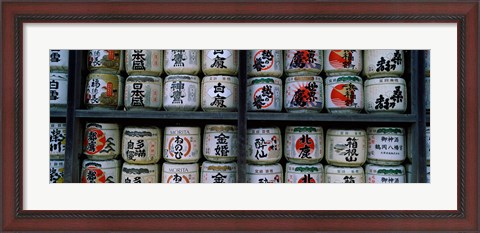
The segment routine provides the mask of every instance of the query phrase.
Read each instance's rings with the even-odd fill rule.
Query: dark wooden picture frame
[[[351,231],[356,230],[372,231],[377,230],[468,231],[475,232],[479,231],[478,218],[479,203],[478,142],[478,41],[479,1],[456,2],[452,1],[405,2],[384,1],[358,2],[347,2],[309,1],[300,3],[290,2],[275,2],[255,3],[246,1],[236,2],[185,3],[179,2],[148,2],[136,3],[119,1],[115,3],[89,2],[47,2],[3,1],[2,6],[2,71],[1,88],[2,92],[1,113],[2,131],[0,140],[2,149],[2,191],[2,231],[65,230],[108,230],[112,231],[159,230],[229,230],[233,231],[252,230],[328,231],[335,230]],[[324,23],[384,23],[456,23],[458,34],[458,75],[456,80],[458,84],[457,161],[457,185],[458,209],[453,211],[268,211],[35,211],[23,210],[23,124],[23,82],[22,77],[23,57],[22,53],[23,37],[22,24],[33,23],[78,22],[97,23],[104,22],[115,23],[160,22],[191,23],[204,22],[255,23],[259,22],[278,23],[303,23],[307,22]]]

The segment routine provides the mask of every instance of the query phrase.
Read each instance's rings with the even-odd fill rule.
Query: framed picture
[[[301,2],[285,1],[179,2],[173,1],[137,2],[120,1],[113,3],[84,1],[68,2],[48,1],[40,2],[2,1],[2,134],[0,142],[2,149],[2,231],[54,230],[135,231],[199,230],[204,231],[358,231],[478,231],[478,191],[478,21],[479,1],[450,1],[408,2],[376,1],[357,2],[305,1]],[[97,185],[72,183],[79,180],[79,161],[65,164],[66,184],[51,184],[47,183],[48,163],[46,135],[49,119],[74,114],[81,116],[83,121],[99,118],[121,119],[124,115],[101,113],[90,115],[72,105],[66,106],[65,115],[53,115],[49,110],[47,78],[48,74],[47,55],[51,49],[65,49],[75,51],[99,48],[110,49],[131,49],[138,47],[149,49],[206,49],[219,48],[243,50],[263,48],[280,49],[304,48],[327,49],[345,48],[364,49],[402,49],[414,51],[430,50],[431,84],[431,145],[431,182],[426,184],[425,157],[413,156],[416,184],[380,185],[363,184],[349,185],[324,184],[313,186],[294,184],[265,185],[251,184],[226,184],[222,186],[206,184],[183,185],[143,184],[133,188],[124,184]],[[269,120],[258,114],[242,115],[233,113],[224,118],[211,113],[212,119],[240,122]],[[423,110],[405,118],[418,129],[424,129],[427,117]],[[412,63],[423,64],[424,52],[412,52]],[[293,118],[283,115],[285,121],[313,121],[305,116]],[[68,89],[81,99],[81,89],[70,84]],[[198,115],[176,114],[175,118],[187,121]],[[383,117],[373,116],[364,122],[387,122]],[[75,126],[67,125],[67,134],[80,125],[78,120]],[[72,148],[83,139],[77,138],[66,147]],[[80,52],[70,52],[77,59],[83,59]],[[160,119],[148,113],[142,119]],[[416,142],[424,146],[425,139],[416,137]],[[424,87],[420,86],[411,92],[421,93]],[[334,121],[333,117],[325,117],[323,121]],[[239,167],[239,172],[245,174],[245,168]]]

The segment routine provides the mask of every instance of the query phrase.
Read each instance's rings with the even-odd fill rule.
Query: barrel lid
[[[174,163],[164,162],[162,166],[164,172],[169,172],[165,170],[167,169],[174,168],[187,168],[189,172],[196,171],[198,171],[199,168],[198,163],[194,163],[178,164]]]
[[[326,165],[325,168],[325,173],[328,174],[346,174],[359,175],[363,175],[364,173],[364,169],[361,167],[341,167],[330,165]]]
[[[123,134],[129,136],[159,136],[160,134],[160,130],[158,127],[154,126],[126,126],[123,131]]]
[[[200,133],[200,127],[196,127],[180,126],[167,126],[169,127],[165,127],[165,134],[179,134],[176,132],[180,131],[184,131],[189,133],[187,134],[191,134],[195,135]]]
[[[202,171],[217,171],[232,172],[236,172],[237,168],[237,163],[235,162],[224,163],[220,163],[208,161],[204,161],[201,167]]]
[[[89,73],[87,77],[87,79],[100,78],[117,78],[121,81],[123,81],[123,77],[119,75],[115,74],[103,73]]]
[[[283,171],[282,166],[278,163],[274,163],[276,164],[266,165],[261,165],[247,164],[247,170],[246,172],[250,174],[266,174],[279,173],[283,173]]]
[[[132,164],[125,162],[124,164],[123,162],[122,172],[128,173],[131,174],[139,174],[137,175],[143,174],[158,173],[159,169],[159,165],[157,164]]]
[[[200,81],[199,77],[198,76],[188,75],[169,75],[165,78],[165,82],[182,81],[187,81],[199,83]]]
[[[93,160],[85,159],[82,163],[82,167],[93,166],[101,168],[119,168],[121,165],[123,163],[119,160],[114,159],[106,160]]]
[[[258,84],[271,84],[282,85],[282,81],[280,78],[272,77],[252,77],[247,80],[247,86]]]
[[[400,175],[405,175],[405,169],[403,165],[393,166],[386,166],[371,164],[367,164],[365,167],[366,172],[369,174],[389,175],[393,176]]]
[[[115,130],[119,129],[119,124],[115,123],[86,123],[86,128],[97,128],[107,130]]]
[[[362,78],[360,76],[352,75],[343,75],[339,76],[331,76],[326,78],[325,81],[326,84],[333,83],[347,83],[345,82],[357,83],[362,84],[363,82]]]
[[[320,163],[307,165],[303,164],[294,164],[296,163],[287,162],[286,165],[286,170],[289,172],[294,172],[303,173],[307,172],[314,173],[323,173],[323,165]]]
[[[237,127],[234,125],[220,125],[212,124],[208,124],[206,125],[205,126],[205,133],[210,132],[237,132]]]
[[[247,134],[279,134],[281,133],[280,128],[276,127],[267,127],[263,128],[251,128],[247,130]]]
[[[322,134],[323,132],[323,128],[319,126],[287,126],[285,131],[288,133],[317,133]]]
[[[404,135],[404,129],[399,127],[368,127],[367,129],[367,133],[370,134],[385,134],[400,135]]]
[[[126,81],[127,85],[129,82],[162,82],[162,78],[160,77],[153,76],[137,75],[132,75],[127,77]]]
[[[238,78],[234,76],[220,75],[213,75],[209,76],[204,76],[202,79],[202,83],[207,82],[225,82],[229,83],[238,84],[239,82]]]
[[[328,129],[326,134],[328,135],[339,136],[362,136],[366,135],[366,131],[363,129]]]
[[[373,85],[378,84],[401,84],[406,85],[406,83],[404,79],[399,77],[383,77],[379,78],[369,79],[365,81],[365,86]]]
[[[292,82],[306,81],[306,82],[310,81],[314,81],[318,82],[323,83],[323,81],[322,77],[318,76],[289,76],[291,77],[287,77],[285,82],[287,83]]]

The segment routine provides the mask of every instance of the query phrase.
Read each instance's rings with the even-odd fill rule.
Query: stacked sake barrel
[[[405,113],[407,106],[407,93],[406,82],[402,77],[404,70],[404,50],[364,50],[364,73],[367,79],[364,86],[365,92],[365,110],[367,113],[382,114],[400,114]],[[402,164],[406,158],[407,149],[406,144],[406,134],[404,128],[398,127],[367,127],[368,143],[367,164],[365,168],[367,174],[366,181],[370,183],[406,183],[406,173],[405,168]]]
[[[361,50],[324,50],[324,61],[326,78],[325,79],[325,106],[327,111],[332,114],[359,114],[364,108],[363,80],[359,75],[362,69],[362,65],[363,59]],[[347,128],[335,127],[327,130],[325,141],[325,156],[327,164],[325,167],[325,183],[365,183],[364,172],[362,166],[366,160],[366,133],[364,129],[360,128]]]
[[[164,101],[164,107],[166,111],[196,111],[200,106],[201,91],[199,75],[201,71],[201,50],[165,50],[165,70],[168,76],[165,78]],[[164,148],[164,152],[163,156],[165,160],[162,171],[162,183],[199,183],[199,167],[198,162],[201,157],[201,131],[200,127],[190,126],[170,126],[165,128]]]
[[[320,113],[324,107],[324,89],[323,80],[320,75],[324,68],[324,56],[322,50],[284,50],[284,74],[285,78],[284,103],[284,107],[287,112],[292,114],[311,113]],[[296,125],[285,127],[285,146],[284,154],[287,161],[285,168],[285,182],[290,183],[322,183],[324,178],[323,166],[320,162],[324,156],[324,141],[323,128],[320,126],[308,126]]]
[[[248,50],[246,57],[247,80],[246,101],[246,110],[252,112],[281,112],[283,99],[283,83],[282,78],[284,66],[283,55],[283,50]],[[282,153],[283,147],[281,130],[277,127],[266,125],[261,127],[248,128],[247,133],[247,152],[246,159],[247,163],[246,174],[246,183],[283,183],[283,169],[279,162],[282,157]]]
[[[68,80],[69,50],[50,50],[49,55],[49,67],[50,71],[49,75],[50,89],[49,91],[50,95],[50,110],[66,111],[68,91]],[[50,183],[63,183],[64,169],[64,163],[66,144],[66,124],[61,122],[50,122],[50,145],[49,149],[50,163]]]
[[[121,174],[122,160],[117,159],[121,152],[121,145],[122,137],[120,125],[116,123],[106,122],[86,122],[83,144],[83,153],[87,158],[82,162],[81,183],[119,183],[121,180]],[[115,110],[119,109],[123,106],[124,100],[124,77],[120,75],[124,70],[124,50],[88,50],[87,66],[89,73],[86,78],[84,102],[86,108],[94,111]]]
[[[125,51],[125,65],[128,76],[125,82],[124,103],[126,111],[156,111],[161,109],[163,104],[163,81],[161,77],[164,67],[164,63],[163,50],[152,50],[134,49]],[[156,126],[128,125],[124,127],[122,138],[122,157],[124,161],[121,174],[121,183],[159,183],[160,168],[158,163],[162,154],[162,146],[161,142],[162,136],[160,128]]]
[[[202,70],[205,75],[202,80],[201,97],[201,106],[204,112],[236,112],[238,109],[238,86],[239,82],[237,77],[239,68],[239,50],[202,50]],[[204,129],[203,138],[203,154],[206,160],[201,164],[201,183],[237,183],[237,165],[236,161],[238,154],[238,150],[237,129],[236,125],[222,124],[207,124]]]

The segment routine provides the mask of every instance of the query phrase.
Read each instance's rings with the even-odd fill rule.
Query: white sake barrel
[[[201,68],[201,55],[200,50],[165,50],[164,63],[164,70],[167,75],[183,74],[186,75],[199,75]]]
[[[333,76],[325,78],[325,99],[326,109],[331,113],[342,113],[346,114],[355,113],[360,113],[364,107],[364,95],[363,82],[361,77],[357,76]]]
[[[130,110],[141,111],[146,110],[160,110],[163,104],[163,82],[162,78],[158,77],[148,76],[129,76],[126,80],[124,98],[125,109]]]
[[[295,76],[291,77],[287,77],[285,83],[284,106],[287,112],[301,113],[310,112],[321,112],[323,108],[324,100],[324,93],[323,82],[322,77],[318,76]]]
[[[403,128],[395,127],[367,127],[368,143],[368,150],[367,159],[368,163],[376,164],[381,165],[398,165],[402,164],[406,157],[406,153],[405,134]]]
[[[238,74],[239,66],[239,50],[202,50],[202,70],[205,75],[228,75],[235,76]]]
[[[247,154],[246,158],[247,162],[254,164],[270,164],[277,163],[281,159],[282,155],[282,138],[280,129],[277,127],[268,127],[264,128],[252,128],[247,130]]]
[[[164,159],[168,162],[175,163],[193,163],[197,162],[200,158],[201,154],[200,145],[201,141],[200,128],[198,127],[165,127],[164,144],[164,151],[163,155]]]
[[[406,175],[404,166],[400,165],[392,166],[386,166],[370,164],[365,165],[366,178],[367,176],[366,183],[381,183],[385,184],[398,183],[406,183]]]
[[[399,50],[375,49],[377,50],[364,50],[364,65],[363,69],[367,78],[373,78],[390,76],[395,77],[401,77],[404,72],[404,66],[405,62],[404,57],[404,50]]]
[[[406,111],[408,102],[407,99],[407,89],[405,80],[401,78],[395,77],[386,77],[384,78],[378,78],[366,80],[364,85],[365,95],[365,110],[369,113],[403,113]]]
[[[120,74],[124,69],[124,50],[88,50],[88,57],[87,66],[88,70],[92,73],[113,74]]]
[[[124,162],[122,168],[121,179],[121,183],[159,183],[159,164],[131,164]]]
[[[86,81],[85,96],[85,104],[88,109],[98,110],[106,109],[115,110],[122,106],[124,98],[123,96],[124,92],[123,90],[124,86],[124,79],[122,76],[113,74],[91,73],[87,77]]]
[[[203,140],[203,154],[207,160],[217,162],[230,162],[236,160],[238,155],[237,146],[237,127],[234,125],[211,125],[205,125]]]
[[[365,183],[365,176],[364,169],[361,167],[339,167],[330,165],[326,165],[325,168],[325,183]]]
[[[202,163],[201,170],[201,183],[237,183],[237,162],[225,163],[219,163],[206,161]]]
[[[159,128],[155,126],[126,126],[123,131],[122,150],[122,158],[127,162],[133,164],[152,164],[156,163],[160,160],[161,156],[162,147],[161,142],[161,132]]]
[[[315,76],[320,74],[323,69],[323,50],[284,50],[284,71],[287,76],[296,76],[311,75]]]
[[[287,126],[285,130],[285,157],[288,161],[293,162],[299,164],[312,164],[319,163],[323,157],[324,143],[323,128],[314,126]]]
[[[278,78],[282,77],[284,67],[283,54],[282,50],[247,50],[246,60],[247,76],[250,77],[276,77]]]
[[[58,160],[50,159],[50,178],[49,183],[64,183],[64,160]]]
[[[197,163],[185,164],[177,164],[165,162],[162,167],[162,183],[170,183],[174,184],[183,183],[199,183],[199,169]]]
[[[328,164],[337,166],[354,167],[362,166],[365,163],[367,155],[367,136],[365,130],[361,129],[328,129],[326,135],[326,139],[325,143],[326,147],[326,159]]]
[[[163,50],[147,50],[136,49],[132,50],[125,50],[125,57],[126,71],[130,76],[135,75],[155,76],[158,77],[162,74],[163,70]]]
[[[121,168],[122,162],[119,160],[111,159],[113,160],[96,161],[85,159],[82,164],[81,181],[83,183],[120,183],[121,172]]]
[[[206,76],[202,78],[201,99],[201,106],[203,110],[207,112],[233,112],[237,111],[238,101],[239,101],[238,96],[238,78],[233,76]]]
[[[247,80],[247,111],[273,111],[280,112],[282,109],[283,94],[282,89],[282,80],[278,78],[272,77],[255,77]]]
[[[319,163],[315,164],[306,165],[290,163],[287,163],[285,171],[285,183],[323,183],[324,174],[323,165]]]
[[[363,61],[362,50],[324,50],[324,59],[325,67],[324,69],[327,75],[328,76],[351,75],[358,75],[362,71]]]
[[[68,90],[68,74],[64,73],[50,73],[50,106],[52,109],[61,108],[66,108],[67,106]]]
[[[50,50],[50,56],[49,62],[50,72],[57,72],[68,73],[69,63],[69,50]]]
[[[119,125],[115,123],[87,123],[85,132],[84,137],[83,152],[89,159],[96,160],[106,160],[116,158],[120,153],[121,146],[120,148],[121,141]]]
[[[200,105],[200,81],[199,77],[195,76],[187,75],[170,75],[165,78],[163,97],[163,105],[165,110],[170,111],[196,111]]]
[[[66,127],[67,127],[66,123],[50,123],[50,128],[49,132],[50,138],[50,159],[64,159],[65,157],[66,141],[67,143],[66,136]]]
[[[276,164],[268,165],[261,165],[247,164],[246,167],[246,183],[283,183],[283,170],[282,166],[278,163],[274,163]]]

